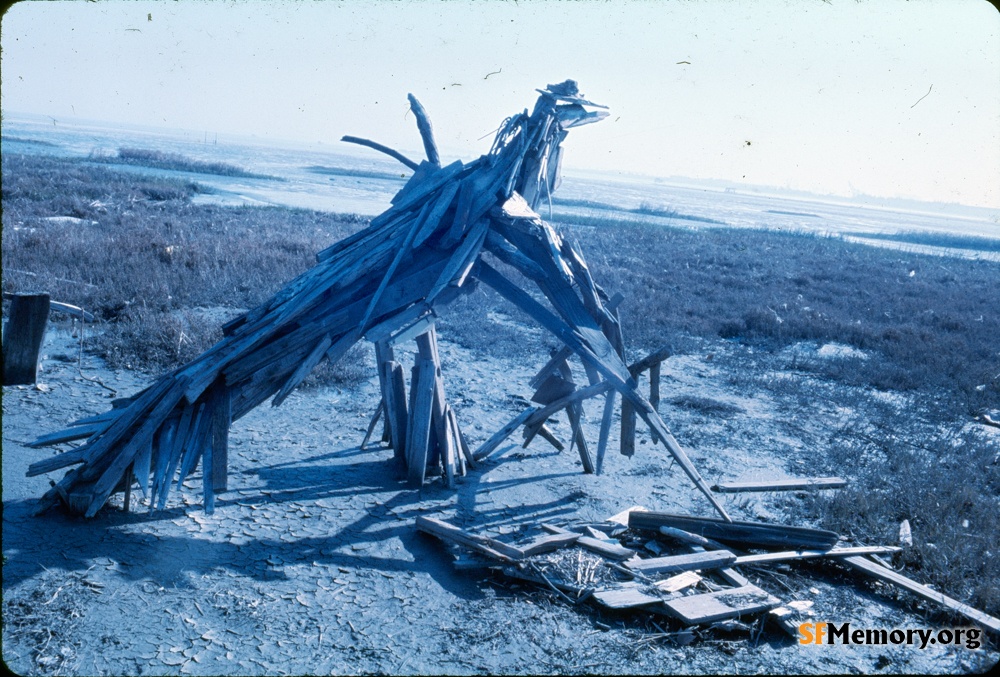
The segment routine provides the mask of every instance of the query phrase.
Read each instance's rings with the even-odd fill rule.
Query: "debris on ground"
[[[529,540],[511,544],[492,537],[467,531],[434,517],[422,516],[415,519],[415,528],[439,539],[454,549],[456,571],[487,570],[509,578],[531,583],[571,605],[592,604],[607,610],[628,610],[669,618],[676,628],[662,636],[687,644],[693,638],[684,630],[749,633],[768,621],[797,638],[800,624],[823,614],[811,600],[784,599],[750,581],[737,567],[745,566],[759,573],[770,566],[820,559],[834,560],[883,582],[891,583],[936,603],[994,633],[1000,634],[1000,620],[931,590],[868,557],[891,555],[902,550],[897,546],[860,546],[847,544],[834,532],[812,528],[678,515],[631,508],[625,521],[620,514],[600,523],[569,522],[516,525],[518,533],[538,532]]]

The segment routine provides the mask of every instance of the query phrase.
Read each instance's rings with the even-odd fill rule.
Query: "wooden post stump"
[[[50,298],[48,293],[12,295],[9,319],[3,331],[3,385],[13,385],[32,384],[36,382],[40,348],[45,334],[50,306]]]

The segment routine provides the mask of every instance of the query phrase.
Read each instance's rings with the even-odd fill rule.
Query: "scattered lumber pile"
[[[570,445],[577,447],[586,473],[601,470],[617,394],[622,396],[623,454],[633,455],[635,421],[640,417],[725,521],[730,518],[656,412],[656,396],[647,401],[636,385],[637,374],[649,369],[651,381],[658,381],[660,355],[627,367],[621,328],[615,308],[622,298],[609,296],[594,280],[579,248],[561,236],[533,210],[559,185],[562,142],[570,129],[607,117],[604,107],[584,99],[573,80],[542,89],[533,110],[511,116],[500,127],[490,152],[473,162],[442,165],[427,113],[411,94],[410,101],[428,159],[418,163],[374,141],[349,136],[344,139],[389,153],[414,171],[412,177],[392,199],[392,206],[361,231],[317,253],[318,264],[289,283],[270,300],[224,325],[224,339],[190,363],[166,374],[135,396],[116,402],[112,410],[74,422],[69,428],[37,439],[34,447],[85,439],[82,445],[30,465],[29,477],[76,465],[41,498],[39,513],[61,502],[87,517],[93,516],[115,491],[127,492],[136,481],[152,508],[164,509],[169,491],[201,465],[205,510],[212,512],[216,493],[227,490],[227,441],[230,424],[269,398],[279,406],[320,362],[338,360],[363,338],[375,343],[382,398],[365,442],[381,417],[396,463],[414,487],[422,485],[430,466],[452,481],[518,427],[525,428],[526,442],[538,435],[561,446],[544,424],[551,414],[565,409],[574,427]],[[540,408],[523,414],[473,454],[446,399],[436,342],[434,320],[449,302],[481,282],[493,288],[565,344],[532,382]],[[579,427],[584,399],[606,397],[596,462]],[[394,350],[407,340],[416,340],[417,353],[407,393],[404,369]],[[574,355],[581,360],[589,384],[575,384],[566,359]],[[524,276],[537,289],[533,294],[511,280]]]
[[[751,630],[748,621],[767,619],[796,638],[800,622],[825,619],[812,600],[783,600],[753,583],[739,568],[748,567],[759,573],[773,565],[820,559],[833,560],[881,581],[895,585],[935,603],[993,633],[1000,634],[1000,620],[921,585],[869,557],[899,552],[899,546],[852,546],[842,543],[838,533],[817,529],[652,512],[636,507],[602,522],[529,525],[521,527],[539,527],[542,532],[524,542],[512,544],[470,532],[433,517],[416,517],[415,528],[453,546],[456,570],[491,570],[512,579],[527,581],[574,605],[587,602],[608,610],[632,610],[669,617],[685,628],[666,635],[690,640],[690,629]]]

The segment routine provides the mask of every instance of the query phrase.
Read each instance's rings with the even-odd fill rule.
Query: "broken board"
[[[669,612],[686,624],[691,625],[707,623],[759,613],[780,605],[781,601],[760,588],[751,584],[741,587],[697,595],[686,596],[664,601]]]

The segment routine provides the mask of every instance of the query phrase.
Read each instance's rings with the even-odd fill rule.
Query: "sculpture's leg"
[[[480,260],[475,272],[475,276],[526,312],[541,325],[558,337],[584,360],[592,364],[626,398],[633,403],[638,413],[662,438],[671,454],[684,471],[724,519],[731,520],[724,508],[717,500],[684,451],[673,437],[657,414],[639,392],[627,369],[601,332],[584,324],[572,327],[544,307],[486,263]],[[579,317],[577,310],[567,301],[567,310],[575,316]]]

